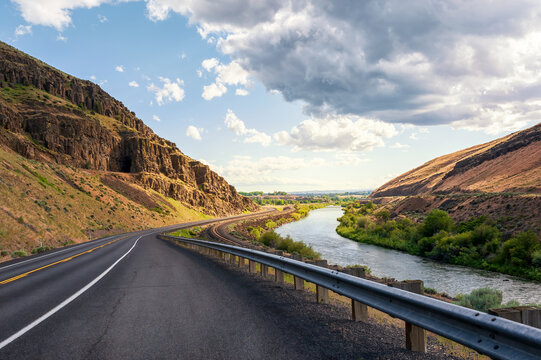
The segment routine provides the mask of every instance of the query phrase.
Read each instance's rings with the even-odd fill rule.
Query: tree
[[[447,212],[439,209],[435,209],[430,212],[427,216],[421,228],[421,234],[426,237],[430,237],[439,232],[443,230],[449,232],[455,224]]]

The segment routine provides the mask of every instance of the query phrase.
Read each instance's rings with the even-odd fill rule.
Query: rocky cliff
[[[404,214],[421,218],[430,211],[437,208],[447,211],[456,221],[465,221],[472,217],[487,216],[496,221],[500,229],[506,236],[523,231],[532,230],[541,235],[541,123],[528,129],[514,133],[499,139],[434,159],[388,182],[373,192],[370,196],[373,201],[386,204],[393,217]]]
[[[251,200],[238,194],[236,190],[207,166],[183,154],[173,143],[158,136],[119,101],[110,96],[97,85],[91,82],[75,78],[23,53],[0,41],[0,142],[16,152],[29,159],[100,171],[104,177],[120,176],[123,181],[132,182],[179,201],[190,207],[211,215],[225,215],[258,208]]]
[[[424,195],[431,194],[482,193],[502,193],[541,194],[541,123],[530,128],[487,143],[479,145],[434,159],[408,172],[397,177],[383,185],[372,193],[371,197]]]

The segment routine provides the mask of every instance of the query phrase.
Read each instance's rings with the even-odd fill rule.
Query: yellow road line
[[[91,252],[97,249],[113,243],[125,238],[129,236],[125,236],[101,245],[80,253],[64,259],[35,269],[13,277],[2,281],[0,281],[0,285],[6,284],[19,279],[25,277],[30,274],[44,269],[60,263],[66,262],[80,256]]]

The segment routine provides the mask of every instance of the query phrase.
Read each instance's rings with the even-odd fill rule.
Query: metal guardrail
[[[163,238],[224,252],[263,264],[293,275],[331,290],[337,293],[423,328],[464,345],[496,359],[541,359],[541,330],[505,319],[424,296],[416,294],[336,271],[284,257],[255,250],[224,244],[187,238],[176,237],[162,234]]]

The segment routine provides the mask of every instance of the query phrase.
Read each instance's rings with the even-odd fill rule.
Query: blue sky
[[[121,101],[159,135],[174,142],[186,154],[208,164],[241,191],[355,190],[375,188],[391,178],[440,155],[484,142],[537,123],[541,106],[541,50],[541,30],[538,4],[526,1],[515,7],[496,1],[491,7],[455,2],[420,1],[409,5],[399,1],[331,2],[314,0],[251,2],[231,0],[227,4],[192,0],[113,1],[99,0],[5,0],[0,3],[0,39],[72,75],[93,81]]]

